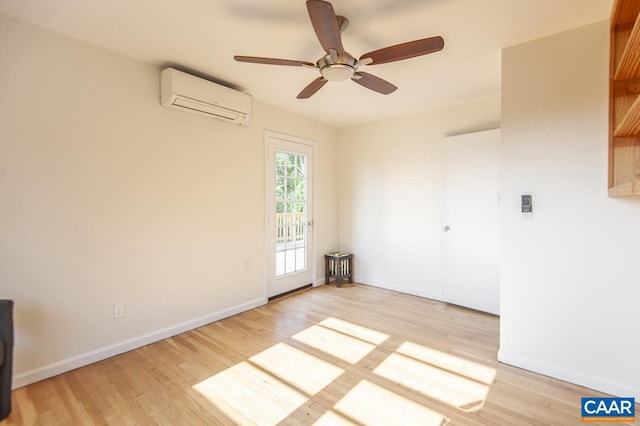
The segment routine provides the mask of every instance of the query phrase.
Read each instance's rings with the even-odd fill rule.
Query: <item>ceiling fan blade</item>
[[[306,99],[310,97],[326,84],[328,80],[327,80],[322,77],[319,77],[313,81],[300,92],[297,97],[299,99]]]
[[[390,83],[385,80],[371,74],[364,72],[356,72],[352,78],[352,80],[362,86],[379,93],[386,95],[391,93],[398,89],[396,86]]]
[[[344,53],[344,48],[342,44],[341,35],[337,17],[331,3],[321,0],[307,0],[306,4],[312,25],[315,31],[317,37],[323,49],[327,52],[331,49],[335,49],[338,54]]]
[[[442,50],[444,46],[444,42],[443,38],[439,36],[432,37],[403,43],[373,51],[365,54],[360,57],[360,61],[366,58],[372,59],[371,65],[386,63],[410,58],[436,52]]]
[[[245,56],[234,56],[234,60],[241,62],[254,63],[272,65],[298,66],[315,67],[313,63],[302,61],[282,59],[270,58],[259,57]]]

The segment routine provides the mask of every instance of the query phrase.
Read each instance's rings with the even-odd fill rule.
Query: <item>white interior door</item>
[[[443,292],[444,301],[499,315],[499,230],[498,226],[499,192],[499,160],[500,130],[496,129],[469,134],[445,137],[443,143]]]
[[[313,223],[312,206],[313,184],[313,146],[310,142],[284,135],[268,132],[266,138],[266,217],[268,265],[268,297],[276,296],[313,283]]]

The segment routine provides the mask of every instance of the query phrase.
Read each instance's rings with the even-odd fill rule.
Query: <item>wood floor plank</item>
[[[407,424],[498,425],[559,425],[580,423],[580,397],[585,396],[607,396],[598,392],[498,363],[499,318],[453,305],[358,284],[346,284],[341,287],[323,286],[284,297],[255,309],[94,364],[12,391],[13,413],[1,425],[87,425],[338,424]]]

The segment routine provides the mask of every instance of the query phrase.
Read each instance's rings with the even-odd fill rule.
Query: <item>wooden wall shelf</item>
[[[640,18],[640,0],[615,0],[611,21],[610,81],[609,118],[609,196],[616,197],[635,195],[640,195]]]
[[[618,81],[632,79],[637,76],[640,60],[640,21],[636,21],[629,34],[626,41],[624,50],[621,55],[620,61],[617,67],[614,79]],[[619,36],[622,35],[622,31],[619,30]],[[626,27],[624,32],[630,31]]]
[[[636,95],[636,99],[626,113],[620,119],[620,121],[615,128],[613,136],[616,137],[634,136],[640,134],[640,96]]]

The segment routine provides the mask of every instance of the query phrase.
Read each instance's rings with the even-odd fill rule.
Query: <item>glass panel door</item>
[[[306,171],[307,156],[300,154],[280,151],[276,151],[275,155],[276,177],[275,205],[276,229],[276,277],[280,277],[286,274],[306,270],[306,245],[307,223],[305,210],[307,186]]]
[[[312,244],[312,227],[313,221],[311,211],[313,150],[312,146],[285,136],[268,133],[266,139],[267,156],[266,165],[267,195],[267,217],[269,277],[267,294],[269,298],[313,283]]]

